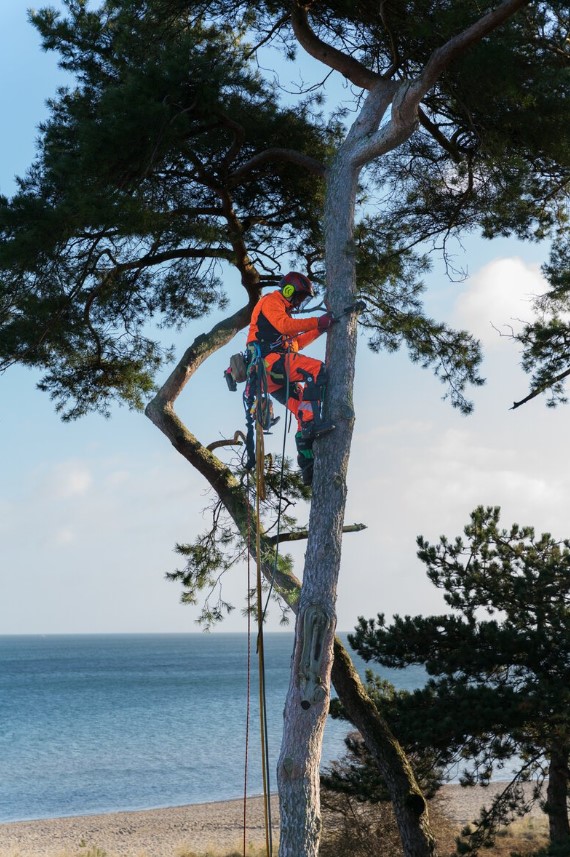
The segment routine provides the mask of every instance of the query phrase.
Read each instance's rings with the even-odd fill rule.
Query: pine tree
[[[434,369],[453,404],[468,413],[467,385],[479,383],[480,351],[473,338],[425,316],[421,303],[421,274],[428,264],[421,242],[479,227],[488,236],[506,232],[531,237],[551,232],[567,188],[557,178],[567,167],[568,103],[560,94],[567,75],[565,4],[504,0],[500,5],[427,1],[318,5],[167,0],[108,0],[92,11],[83,0],[67,0],[68,18],[46,9],[32,15],[47,49],[57,50],[76,83],[53,98],[50,118],[42,128],[38,156],[12,200],[0,200],[0,364],[19,362],[43,370],[41,385],[68,420],[95,409],[106,413],[114,399],[142,408],[170,355],[153,326],[180,326],[227,301],[222,282],[229,267],[238,272],[245,305],[190,345],[145,411],[176,448],[211,484],[243,538],[247,535],[247,500],[238,474],[196,438],[173,409],[192,372],[245,326],[263,287],[278,280],[282,259],[304,268],[323,288],[328,308],[343,319],[328,336],[329,412],[338,429],[318,443],[303,586],[283,569],[279,590],[297,613],[297,636],[280,769],[282,855],[317,854],[319,837],[318,765],[331,675],[388,779],[407,855],[429,855],[434,849],[424,801],[407,762],[338,647],[332,666],[336,582],[339,571],[348,461],[354,416],[351,402],[358,319],[342,312],[360,295],[367,304],[361,319],[377,351],[407,345],[412,360]],[[308,90],[290,107],[273,76],[263,77],[261,52],[273,48],[286,60],[303,49],[355,89],[352,126],[338,108],[324,116],[321,96]],[[300,715],[298,666],[311,614],[323,631],[319,684],[326,693]],[[366,191],[384,196],[385,206],[357,212],[365,167]],[[541,111],[541,134],[534,120]]]
[[[479,847],[512,812],[523,812],[527,804],[519,783],[548,774],[545,809],[548,814],[551,842],[558,846],[570,847],[570,829],[567,806],[570,748],[569,690],[570,686],[570,540],[555,540],[548,532],[537,537],[532,527],[501,528],[499,507],[476,508],[462,536],[452,540],[442,536],[434,546],[420,536],[418,556],[425,565],[428,577],[442,592],[453,613],[439,616],[396,617],[388,627],[383,616],[361,621],[349,641],[363,658],[399,668],[413,664],[423,664],[431,678],[423,690],[399,696],[388,718],[404,746],[418,750],[418,745],[430,747],[446,765],[461,759],[466,766],[463,782],[487,784],[495,771],[502,771],[506,762],[517,763],[511,785],[487,814],[483,813],[470,845]]]

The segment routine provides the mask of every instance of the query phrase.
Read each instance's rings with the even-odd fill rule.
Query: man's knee
[[[303,399],[306,401],[320,401],[324,398],[324,394],[328,378],[327,370],[323,364],[317,374],[316,378],[314,378],[310,375],[307,377],[303,393]]]

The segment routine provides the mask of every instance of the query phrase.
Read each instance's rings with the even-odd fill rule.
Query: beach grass
[[[321,852],[322,857],[376,857],[380,853],[385,857],[401,857],[402,852],[397,832],[386,830],[383,823],[378,831],[371,830],[372,820],[369,818],[362,829],[336,828],[335,832],[325,831]],[[548,845],[548,829],[546,820],[530,817],[517,821],[499,832],[494,846],[485,849],[485,857],[530,857]],[[460,830],[444,817],[433,818],[439,853],[443,857],[452,857],[455,853],[455,839]],[[197,850],[182,848],[173,848],[172,857],[244,857],[243,844],[238,843],[232,848],[209,848]],[[61,851],[56,857],[120,857],[97,846],[90,846],[71,851]],[[247,848],[245,857],[266,857],[265,845],[250,844]],[[0,857],[31,857],[31,851],[0,850]],[[132,852],[132,857],[153,857],[149,852]],[[275,841],[273,854],[277,856],[277,845]]]
[[[499,830],[495,840],[495,844],[490,848],[485,850],[485,854],[491,857],[512,857],[513,854],[522,856],[535,854],[542,849],[547,847],[549,842],[547,819],[530,816],[522,818]]]

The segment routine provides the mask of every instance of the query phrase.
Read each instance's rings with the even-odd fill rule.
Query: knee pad
[[[325,394],[327,377],[326,370],[321,370],[318,375],[316,380],[309,378],[307,380],[303,392],[303,400],[314,402],[322,402]]]

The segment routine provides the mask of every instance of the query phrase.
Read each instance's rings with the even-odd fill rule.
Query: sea
[[[243,797],[246,777],[246,731],[248,700],[248,634],[215,632],[179,634],[0,636],[0,822],[168,807]],[[288,686],[293,633],[269,633],[264,636],[268,738],[271,791],[276,791],[275,772],[282,731],[282,713]],[[250,704],[247,773],[247,793],[254,796],[262,792],[257,665],[254,638],[251,643]],[[328,719],[323,748],[323,767],[342,756],[349,724]],[[398,687],[410,689],[422,686],[427,678],[422,667],[380,671]],[[354,657],[361,675],[369,665]]]

